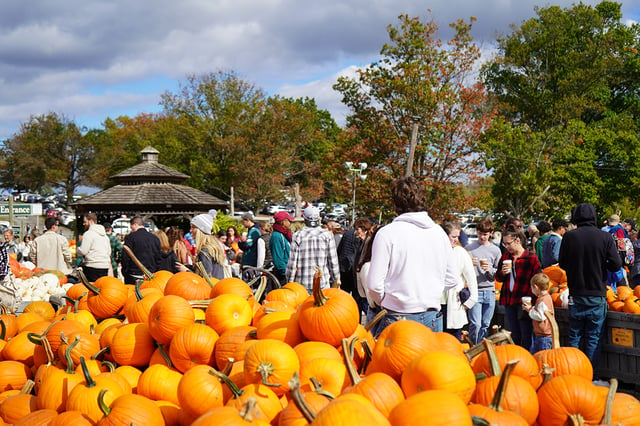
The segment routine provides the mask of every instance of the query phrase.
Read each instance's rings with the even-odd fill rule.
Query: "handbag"
[[[471,294],[469,288],[467,288],[466,286],[458,292],[459,299],[461,304],[463,304],[470,298]]]

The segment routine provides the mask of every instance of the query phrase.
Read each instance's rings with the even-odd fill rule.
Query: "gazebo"
[[[224,209],[228,207],[228,203],[216,197],[185,185],[181,185],[189,176],[162,164],[158,163],[159,151],[148,145],[141,151],[142,159],[141,163],[110,177],[117,185],[106,189],[71,204],[76,216],[76,232],[80,232],[81,221],[79,219],[85,214],[91,212],[114,219],[123,216],[132,217],[137,215],[147,219],[152,219],[157,223],[161,223],[169,216],[181,216],[188,219],[199,213],[207,212],[211,209]]]

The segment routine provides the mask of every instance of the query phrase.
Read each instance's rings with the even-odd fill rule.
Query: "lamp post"
[[[356,198],[357,178],[365,180],[367,176],[364,172],[367,167],[367,163],[359,163],[358,167],[354,167],[354,163],[349,161],[345,162],[345,166],[349,172],[353,174],[353,185],[352,208],[352,215],[351,226],[355,221],[355,212]]]

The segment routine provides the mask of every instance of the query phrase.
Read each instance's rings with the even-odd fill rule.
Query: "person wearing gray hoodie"
[[[97,223],[97,215],[94,213],[87,213],[82,220],[86,231],[83,235],[80,243],[77,247],[77,256],[82,256],[83,260],[81,264],[84,274],[90,282],[94,282],[100,277],[109,275],[111,264],[111,244],[104,227]]]
[[[443,331],[443,325],[440,301],[444,291],[456,287],[460,279],[458,268],[451,244],[444,230],[431,219],[425,210],[426,196],[423,182],[413,177],[396,179],[392,184],[392,198],[397,216],[392,223],[380,228],[373,243],[369,274],[365,281],[372,301],[379,307],[386,309],[388,313],[372,331],[377,336],[386,327],[395,321],[406,319],[420,322],[435,331]]]
[[[569,294],[569,325],[568,346],[579,348],[581,340],[584,340],[584,352],[591,361],[596,379],[601,345],[601,338],[604,328],[607,312],[606,289],[607,271],[615,272],[622,267],[622,261],[618,253],[616,243],[609,233],[598,228],[595,206],[588,203],[580,203],[573,209],[571,221],[578,227],[564,234],[559,254],[559,266],[566,271]]]

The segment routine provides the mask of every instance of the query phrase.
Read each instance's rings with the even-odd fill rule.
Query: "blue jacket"
[[[257,251],[258,247],[257,242],[261,235],[258,224],[256,224],[248,231],[247,240],[244,242],[238,242],[239,248],[243,251],[242,258],[242,265],[257,266],[257,257],[258,253]]]

